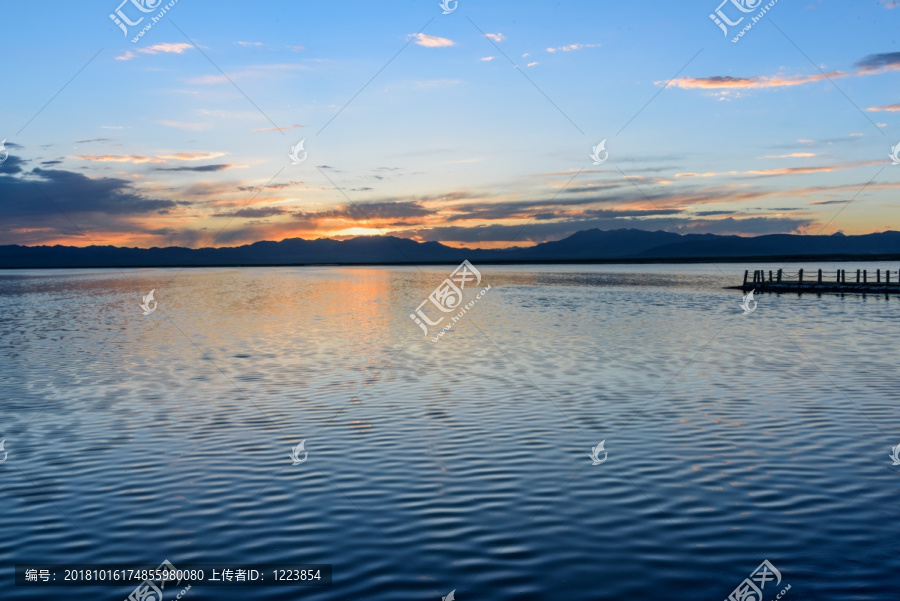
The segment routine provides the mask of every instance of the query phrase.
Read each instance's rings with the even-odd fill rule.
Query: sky
[[[454,246],[501,248],[561,239],[579,230],[627,228],[750,236],[775,233],[858,234],[900,229],[900,167],[890,159],[894,148],[900,156],[900,0],[700,0],[630,3],[599,0],[555,2],[440,0],[344,2],[278,1],[260,3],[189,0],[87,0],[49,3],[2,2],[0,26],[6,54],[0,65],[4,89],[0,120],[0,245],[234,246],[264,240],[335,238],[385,234]]]

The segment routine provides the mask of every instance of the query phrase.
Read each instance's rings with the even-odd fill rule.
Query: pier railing
[[[743,284],[740,288],[744,290],[810,290],[833,291],[900,291],[900,270],[878,269],[872,271],[864,269],[849,270],[841,269],[833,271],[800,269],[795,272],[784,272],[782,268],[777,270],[754,270],[751,277],[750,270],[745,270]]]

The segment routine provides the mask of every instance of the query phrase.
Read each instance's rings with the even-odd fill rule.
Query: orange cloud
[[[825,166],[795,167],[785,167],[761,170],[751,170],[743,172],[734,171],[724,172],[715,172],[697,173],[691,172],[679,173],[674,176],[677,178],[729,176],[744,175],[769,176],[794,175],[799,175],[811,173],[819,173],[858,168],[860,167],[880,165],[882,162],[874,161],[857,161]],[[794,153],[789,155],[781,155],[778,157],[763,157],[770,158],[816,156],[811,153]]]
[[[152,157],[137,155],[79,155],[71,158],[95,162],[134,163],[132,164],[151,163],[164,163],[168,160],[190,161],[207,160],[223,156],[228,153],[223,152],[199,152],[195,153],[179,153],[159,154]]]
[[[822,166],[818,167],[790,167],[761,170],[753,170],[746,172],[747,174],[758,175],[791,175],[812,173],[831,172],[845,167],[841,167]]]
[[[672,80],[671,85],[685,89],[703,89],[726,90],[789,87],[831,79],[870,75],[900,70],[900,52],[894,52],[869,55],[855,64],[855,70],[849,73],[840,71],[807,75],[787,76],[782,75],[747,77],[717,76],[699,78],[685,77]],[[665,82],[656,82],[658,86]]]
[[[829,172],[869,166],[876,166],[883,163],[879,161],[857,161],[827,166],[797,167],[787,167],[763,170],[755,170],[747,171],[746,174],[753,175],[762,175],[766,176],[777,175],[791,175]]]
[[[135,155],[80,155],[72,158],[96,162],[128,162],[136,164],[145,163],[162,163],[166,161],[157,158]]]

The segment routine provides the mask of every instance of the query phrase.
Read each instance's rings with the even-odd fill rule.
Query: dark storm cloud
[[[178,205],[175,201],[147,198],[135,191],[131,182],[118,178],[89,178],[80,173],[62,170],[36,168],[27,173],[22,170],[20,160],[11,156],[0,168],[0,240],[6,243],[19,242],[21,232],[41,228],[46,228],[65,235],[79,234],[82,228],[132,231],[134,226],[125,223],[128,217],[153,213]]]
[[[809,220],[761,217],[742,219],[727,218],[720,220],[692,219],[681,217],[666,219],[645,219],[623,216],[616,218],[600,218],[519,225],[493,225],[467,228],[454,226],[409,230],[393,234],[405,237],[420,237],[425,241],[450,241],[468,243],[492,241],[522,242],[526,241],[539,242],[564,238],[578,231],[596,228],[603,230],[630,228],[648,231],[661,230],[682,233],[759,234],[786,233],[796,232],[799,228],[809,224]]]
[[[708,233],[724,235],[759,235],[783,233],[798,233],[799,229],[811,224],[812,220],[782,217],[757,217],[737,219],[730,217],[719,220],[689,220],[675,228],[664,228],[681,233]]]
[[[0,163],[0,177],[16,174],[23,172],[22,166],[28,162],[15,155],[9,155],[3,163]]]
[[[900,52],[873,54],[866,57],[854,65],[861,72],[868,72],[884,70],[886,69],[890,70],[900,68]]]
[[[416,201],[396,202],[360,203],[340,206],[332,210],[317,212],[299,212],[294,214],[295,218],[305,221],[312,219],[327,219],[344,218],[352,220],[365,220],[406,219],[428,215],[433,212]]]
[[[807,203],[810,205],[822,205],[841,204],[845,204],[849,202],[848,200],[823,200],[821,201],[814,201]]]
[[[216,217],[228,217],[251,218],[262,218],[269,217],[286,213],[284,209],[276,207],[260,207],[258,208],[246,208],[230,213],[216,213],[211,216]]]

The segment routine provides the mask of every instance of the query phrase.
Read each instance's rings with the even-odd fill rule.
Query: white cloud
[[[448,79],[434,79],[432,80],[415,81],[415,85],[419,88],[432,88],[453,86],[461,84],[462,80]]]
[[[194,46],[188,43],[161,43],[144,48],[139,49],[138,52],[147,54],[168,53],[173,53],[180,54]]]
[[[258,132],[282,131],[286,130],[297,129],[303,127],[302,125],[296,124],[290,126],[278,127],[254,129],[251,131]]]
[[[527,64],[527,67],[532,67],[539,64],[539,63],[535,61],[536,62],[531,62]]]
[[[487,56],[479,59],[480,60],[484,62],[488,62],[493,60],[496,58],[493,56]]]
[[[816,156],[816,153],[802,152],[796,152],[794,153],[778,155],[767,155],[760,158],[772,158],[776,159],[789,158],[807,158]]]
[[[245,47],[252,46],[262,46],[262,42],[252,42],[238,41],[234,43]]]
[[[167,120],[161,120],[156,122],[164,126],[192,131],[198,131],[210,129],[212,128],[212,124],[183,122]]]
[[[453,46],[454,42],[449,39],[436,36],[431,36],[421,33],[411,34],[410,37],[416,39],[415,44],[425,47],[446,47]]]
[[[215,75],[210,74],[186,79],[186,83],[197,85],[205,85],[223,83],[227,83],[228,78],[223,75]]]
[[[601,44],[572,44],[568,45],[554,48],[547,48],[546,51],[552,53],[560,51],[565,52],[569,52],[579,50],[585,48],[601,47]]]
[[[185,51],[193,47],[193,45],[188,43],[160,43],[148,47],[137,49],[139,53],[147,54],[172,53],[181,54]],[[131,51],[127,51],[123,54],[115,57],[115,59],[124,61],[131,60],[137,56]]]
[[[503,34],[501,33],[486,33],[485,36],[492,40],[496,42],[500,42],[504,40],[505,38]]]
[[[228,153],[225,152],[213,151],[215,152],[187,152],[163,154],[156,155],[156,158],[162,159],[175,160],[190,161],[207,160],[224,156]]]

